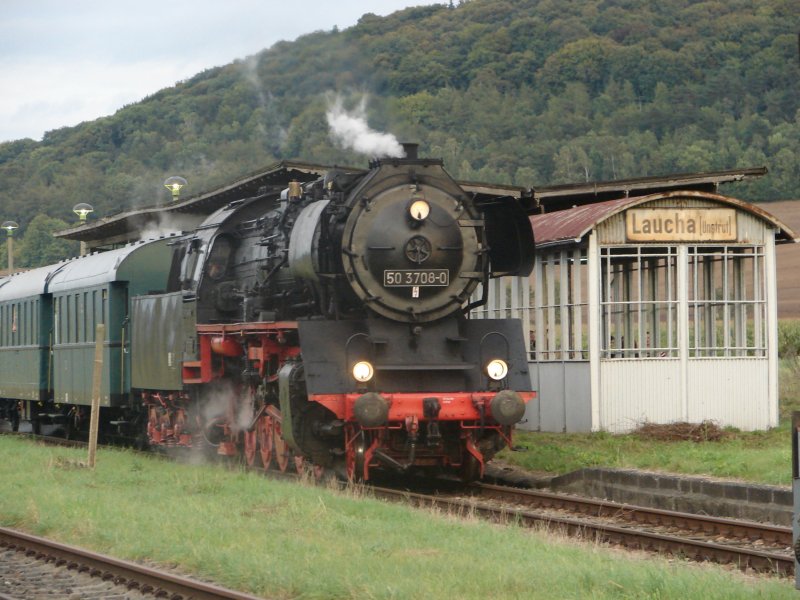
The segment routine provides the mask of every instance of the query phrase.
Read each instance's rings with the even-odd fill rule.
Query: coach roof
[[[49,275],[60,265],[52,265],[18,273],[0,279],[0,302],[25,298],[41,295],[45,292]]]
[[[142,292],[142,287],[151,284],[159,288],[163,285],[170,266],[168,243],[168,238],[136,242],[119,249],[95,253],[74,259],[58,265],[47,286],[46,291],[52,293],[97,286],[116,281],[134,281],[138,284],[135,292]]]

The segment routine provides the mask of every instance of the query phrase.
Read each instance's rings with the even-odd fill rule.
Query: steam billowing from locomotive
[[[362,97],[355,111],[349,112],[345,109],[341,98],[337,95],[331,102],[330,106],[326,113],[327,121],[331,129],[330,134],[333,141],[340,147],[353,150],[369,157],[391,157],[400,158],[405,155],[402,146],[392,134],[382,133],[372,130],[367,123],[366,114],[366,98]]]

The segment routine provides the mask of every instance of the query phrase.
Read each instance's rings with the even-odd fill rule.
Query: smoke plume
[[[140,232],[139,240],[155,239],[161,236],[165,236],[191,230],[197,227],[200,221],[197,217],[180,215],[173,215],[159,214],[156,221],[149,220],[143,223],[138,224],[138,228]]]
[[[331,137],[338,146],[373,157],[404,157],[403,148],[394,135],[375,131],[370,128],[366,119],[366,98],[362,98],[358,106],[352,112],[348,112],[343,106],[341,98],[337,96],[333,101],[326,114],[327,120],[331,129]]]

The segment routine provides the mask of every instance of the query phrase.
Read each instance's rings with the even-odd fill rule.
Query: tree
[[[29,224],[19,245],[18,259],[20,267],[32,268],[54,263],[79,254],[79,243],[53,237],[53,233],[70,227],[65,221],[42,214],[38,214]]]

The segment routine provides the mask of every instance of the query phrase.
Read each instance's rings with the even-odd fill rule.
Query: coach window
[[[601,358],[678,357],[678,343],[677,246],[609,246],[600,248],[601,298],[602,329]]]
[[[71,295],[66,295],[65,298],[66,302],[65,319],[66,326],[65,343],[69,344],[73,342],[73,333],[75,325],[75,321],[72,313],[72,309],[73,301]]]
[[[85,306],[86,298],[86,292],[76,294],[76,312],[77,322],[79,325],[79,337],[78,342],[87,342],[86,304]]]
[[[60,298],[55,298],[53,302],[54,306],[53,317],[54,321],[53,325],[54,337],[53,344],[58,345],[62,336],[61,330],[60,307]]]
[[[32,343],[39,345],[39,319],[38,317],[40,313],[39,310],[39,302],[38,298],[33,302],[32,313]]]
[[[22,340],[21,341],[24,346],[30,344],[31,340],[30,330],[32,321],[30,317],[30,313],[31,301],[29,301],[24,303],[24,315],[23,319],[24,323]]]
[[[90,316],[90,337],[91,341],[95,341],[96,330],[96,326],[98,322],[97,317],[98,315],[97,290],[93,290],[91,294],[91,307],[87,312]]]
[[[77,343],[77,342],[81,341],[80,338],[81,324],[79,320],[79,300],[80,294],[76,293],[73,300],[73,311],[70,315],[71,319],[74,324],[73,337],[72,341]]]

